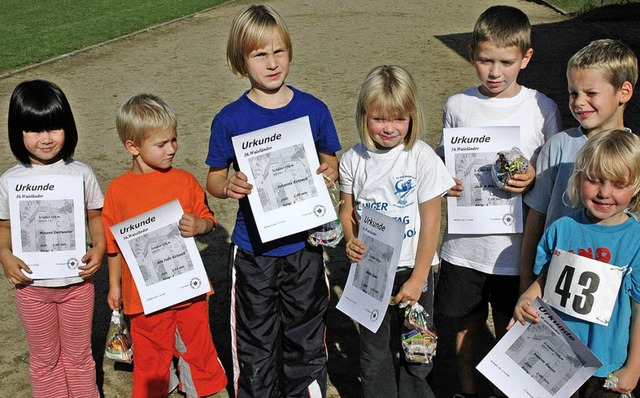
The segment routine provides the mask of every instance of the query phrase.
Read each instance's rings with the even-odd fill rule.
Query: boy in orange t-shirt
[[[185,238],[210,233],[215,227],[216,221],[206,202],[204,191],[198,182],[190,173],[172,167],[172,162],[177,150],[177,120],[174,112],[165,101],[158,97],[146,94],[138,94],[124,103],[118,114],[116,122],[119,137],[133,158],[132,167],[108,185],[102,214],[106,232],[110,287],[108,297],[109,307],[119,310],[124,303],[124,312],[131,316],[131,333],[135,350],[135,365],[133,373],[133,397],[166,397],[177,385],[177,377],[170,372],[174,356],[178,358],[180,389],[189,397],[209,396],[223,389],[228,381],[221,365],[210,333],[206,295],[202,295],[166,309],[148,315],[144,314],[139,294],[130,271],[109,227],[174,200],[178,199],[185,213],[179,223],[180,232]]]

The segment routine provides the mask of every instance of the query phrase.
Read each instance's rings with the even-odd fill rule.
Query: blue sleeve
[[[341,148],[336,128],[333,119],[327,107],[325,106],[324,110],[320,113],[318,123],[318,130],[315,139],[316,151],[323,153],[333,153],[338,152]]]
[[[545,273],[547,273],[553,251],[556,246],[556,235],[557,231],[554,225],[552,225],[545,231],[537,247],[535,262],[534,267],[534,274],[539,275]]]
[[[224,118],[220,113],[214,117],[211,126],[211,133],[209,143],[209,151],[205,162],[208,166],[216,168],[225,168],[229,166],[235,157],[232,144],[230,128],[224,120]]]

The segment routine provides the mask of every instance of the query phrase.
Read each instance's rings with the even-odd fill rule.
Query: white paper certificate
[[[31,268],[32,274],[24,274],[33,279],[46,279],[78,276],[82,258],[86,252],[84,188],[82,175],[44,175],[40,176],[8,178],[11,233],[13,254],[24,261]]]
[[[313,139],[308,117],[301,118],[252,132],[232,137],[233,146],[240,170],[247,176],[249,183],[253,185],[253,190],[248,197],[261,240],[266,242],[313,228],[336,219],[337,217],[322,175],[316,174],[319,162]]]
[[[491,175],[491,167],[499,151],[509,150],[520,145],[520,134],[519,127],[465,127],[463,128],[444,128],[443,135],[446,167],[451,174],[462,181],[464,189],[460,197],[448,197],[448,232],[454,234],[475,234],[518,233],[523,231],[522,199],[521,194],[513,194],[496,187]]]
[[[592,353],[573,333],[552,309],[537,298],[532,305],[540,315],[541,320],[538,324],[527,322],[524,326],[517,322],[513,326],[478,365],[477,369],[503,392],[510,397],[536,397],[545,398],[550,397],[565,398],[571,396],[602,364]]]
[[[358,238],[365,244],[365,255],[359,263],[351,265],[345,288],[336,308],[352,318],[368,329],[375,333],[381,324],[387,309],[392,291],[395,274],[402,246],[405,224],[399,220],[390,217],[369,208],[364,207],[359,224]]]
[[[548,270],[543,298],[546,303],[558,310],[577,318],[602,325],[607,326],[613,311],[626,267],[620,267],[561,250],[555,248]]]
[[[130,270],[139,293],[145,315],[171,306],[210,291],[210,284],[194,239],[181,237],[178,227],[178,223],[184,213],[177,199],[164,205],[110,227]]]

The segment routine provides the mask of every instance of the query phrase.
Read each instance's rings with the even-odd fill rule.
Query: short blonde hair
[[[378,112],[382,115],[391,119],[397,116],[406,114],[410,116],[409,132],[405,138],[404,146],[408,149],[412,148],[423,132],[425,121],[423,109],[417,91],[416,85],[412,77],[404,68],[394,65],[383,65],[375,68],[368,74],[360,88],[356,109],[356,124],[361,141],[370,149],[375,149],[375,144],[367,132],[367,112]]]
[[[618,40],[606,39],[599,39],[591,42],[573,55],[569,60],[567,66],[567,72],[576,69],[594,69],[602,71],[605,78],[609,83],[617,89],[620,89],[627,80],[630,84],[635,87],[638,77],[638,62],[637,58],[631,49],[625,44]]]
[[[165,131],[169,129],[177,130],[177,118],[175,113],[171,107],[161,98],[155,95],[142,93],[135,95],[126,101],[121,107],[116,118],[116,127],[121,141],[124,144],[129,140],[138,145],[155,133],[161,131]]]
[[[267,5],[252,5],[245,9],[234,18],[230,31],[227,44],[227,63],[234,74],[241,76],[246,76],[246,58],[252,51],[266,46],[278,38],[282,41],[288,52],[290,62],[293,56],[293,50],[289,31],[280,15],[271,7]]]
[[[573,172],[568,184],[567,193],[574,207],[579,207],[581,203],[581,179],[584,175],[591,180],[597,180],[628,184],[634,192],[634,196],[629,206],[630,211],[637,212],[640,207],[638,196],[640,189],[640,137],[626,130],[612,129],[601,132],[586,143],[578,153]]]
[[[517,8],[509,6],[499,5],[490,7],[481,14],[475,24],[472,36],[471,50],[475,52],[479,43],[486,42],[501,48],[513,46],[518,46],[523,56],[531,47],[531,24],[526,14]]]

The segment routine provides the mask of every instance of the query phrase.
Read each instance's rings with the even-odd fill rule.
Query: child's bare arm
[[[400,303],[405,302],[412,304],[418,301],[422,293],[422,290],[427,279],[431,268],[431,264],[434,257],[439,237],[441,214],[441,197],[438,196],[425,202],[419,204],[419,211],[421,220],[418,245],[414,267],[409,279],[405,282],[396,295],[396,302]],[[433,286],[429,286],[428,289],[433,289]]]
[[[109,282],[108,305],[113,310],[120,309],[122,305],[121,278],[122,268],[121,256],[119,253],[113,254],[109,253],[107,258],[109,273]]]
[[[229,176],[229,168],[216,168],[210,167],[207,178],[206,188],[208,192],[215,197],[221,199],[231,198],[240,199],[248,195],[252,189],[252,185],[247,182],[247,178],[245,174],[239,171],[234,173]]]
[[[339,170],[338,161],[337,157],[335,153],[324,153],[320,152],[318,155],[320,164],[319,168],[315,171],[319,174],[324,174],[326,186],[330,189],[339,178]]]
[[[85,279],[90,278],[101,266],[106,249],[106,242],[101,213],[102,213],[101,209],[89,209],[87,212],[87,221],[89,234],[92,242],[92,247],[88,249],[81,261],[85,264],[79,267],[80,271],[79,276]]]
[[[508,324],[507,329],[510,329],[513,324],[517,321],[524,325],[526,319],[537,324],[540,320],[539,315],[535,309],[531,305],[536,297],[542,297],[542,295],[546,281],[546,274],[541,274],[519,298],[514,311],[513,317]]]
[[[342,203],[339,210],[339,218],[343,227],[343,231],[346,242],[346,252],[347,256],[351,262],[357,262],[361,261],[365,250],[364,244],[357,238],[357,225],[355,217],[354,200],[352,195],[341,192],[341,197]]]
[[[214,229],[215,225],[214,221],[210,219],[206,218],[202,218],[192,214],[184,214],[179,222],[179,229],[183,237],[191,237],[206,234],[210,232]]]
[[[631,393],[636,386],[640,377],[640,321],[638,318],[640,315],[640,303],[633,301],[632,304],[632,322],[630,330],[628,352],[628,356],[624,366],[614,373],[618,378],[618,385],[611,390],[621,393]]]
[[[546,215],[530,208],[525,222],[523,240],[521,252],[520,267],[520,294],[523,294],[533,282],[535,278],[533,271],[535,262],[537,247],[543,234]]]
[[[27,273],[31,273],[30,268],[19,258],[13,255],[11,243],[11,228],[9,220],[0,220],[0,261],[2,264],[5,277],[13,284],[19,284],[32,281],[32,279],[26,276],[21,270],[25,270]]]

